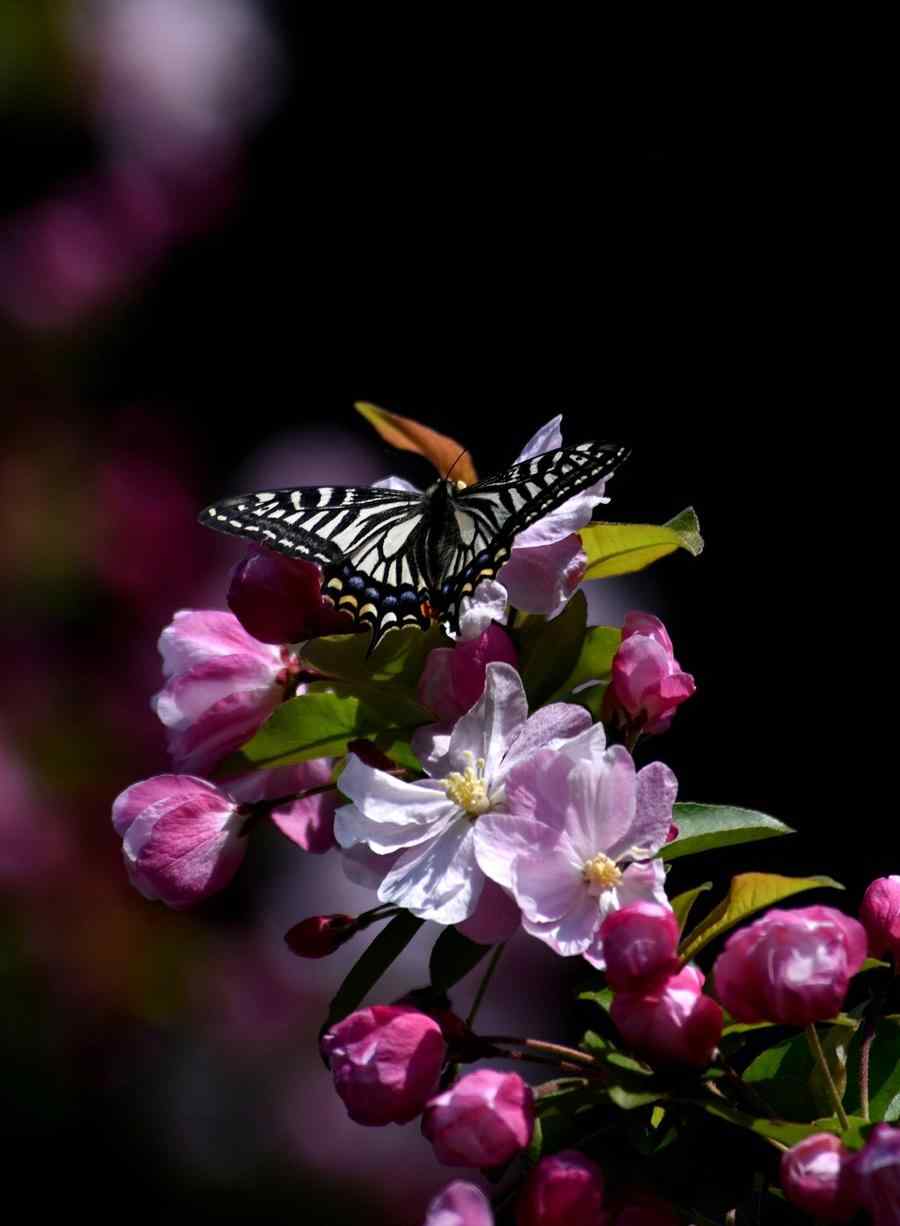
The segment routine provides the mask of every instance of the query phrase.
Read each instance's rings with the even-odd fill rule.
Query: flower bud
[[[774,909],[752,924],[731,934],[714,966],[716,995],[733,1016],[741,1022],[767,1021],[798,1026],[833,1017],[840,1011],[850,980],[866,958],[866,936],[861,924],[831,907],[816,906],[788,911]]]
[[[465,1075],[445,1092],[428,1102],[422,1121],[422,1132],[433,1145],[437,1159],[445,1165],[458,1166],[493,1167],[506,1162],[530,1142],[534,1124],[533,1092],[518,1075],[484,1068]]]
[[[515,1226],[605,1226],[609,1221],[609,1214],[604,1211],[604,1177],[598,1165],[581,1153],[573,1150],[567,1150],[542,1159],[526,1179],[517,1205]]]
[[[672,644],[664,625],[658,618],[646,613],[630,612],[624,619],[621,643],[613,660],[611,681],[605,705],[612,716],[624,716],[626,722],[637,723],[642,731],[652,735],[668,730],[677,708],[696,691],[693,676],[682,671],[674,656]]]
[[[321,589],[322,573],[317,564],[301,559],[290,558],[264,549],[253,549],[234,569],[227,596],[228,605],[248,633],[261,642],[275,644],[293,643],[323,635],[350,633],[353,627],[347,614],[337,612],[331,601],[323,598]]]
[[[677,952],[679,937],[678,922],[671,908],[656,902],[641,900],[609,914],[602,924],[599,935],[609,984],[616,991],[644,991],[654,980],[672,975],[679,969],[680,961]]]
[[[896,966],[900,969],[900,876],[893,875],[874,880],[867,888],[861,906],[859,916],[868,936],[868,949],[871,957],[880,958],[887,954],[892,954]]]
[[[355,917],[343,914],[313,916],[293,926],[285,935],[285,941],[293,953],[301,957],[310,958],[319,958],[327,956],[334,952],[357,931]]]
[[[698,968],[687,965],[677,974],[656,982],[643,992],[620,992],[614,998],[610,1010],[612,1019],[628,1045],[642,1058],[654,1065],[687,1065],[704,1068],[710,1061],[720,1038],[723,1019],[722,1011],[718,1004],[703,993],[704,976]]]
[[[162,775],[134,784],[119,795],[113,804],[113,826],[123,840],[123,855],[132,884],[147,898],[159,900],[176,909],[187,907],[222,889],[232,879],[244,856],[246,840],[241,837],[243,821],[236,800],[207,781],[190,775]]]
[[[447,1050],[438,1023],[420,1011],[402,1007],[376,1005],[354,1012],[331,1028],[321,1039],[322,1052],[330,1063],[336,1090],[344,1102],[351,1120],[369,1126],[408,1122],[420,1114],[436,1087]]]
[[[804,1139],[782,1154],[780,1170],[781,1186],[789,1202],[799,1209],[821,1221],[834,1222],[848,1222],[860,1206],[853,1191],[851,1171],[849,1165],[852,1155],[834,1134],[820,1133]]]
[[[488,1201],[483,1192],[473,1184],[462,1181],[455,1181],[442,1190],[429,1204],[427,1216],[423,1226],[494,1226],[494,1217]]]
[[[471,709],[478,701],[483,693],[488,662],[501,661],[516,666],[518,661],[517,653],[508,634],[495,622],[490,622],[485,630],[472,640],[459,639],[453,648],[435,648],[428,655],[418,686],[418,700],[436,715],[440,722],[453,723]]]
[[[900,1129],[881,1122],[873,1128],[868,1137],[865,1147],[853,1157],[850,1164],[853,1187],[858,1201],[872,1216],[875,1226],[900,1226]]]

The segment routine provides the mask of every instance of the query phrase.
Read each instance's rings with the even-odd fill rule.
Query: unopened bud
[[[285,935],[285,941],[292,952],[298,956],[308,958],[319,958],[327,956],[334,952],[357,931],[357,921],[355,917],[343,914],[327,915],[311,916],[292,927]]]

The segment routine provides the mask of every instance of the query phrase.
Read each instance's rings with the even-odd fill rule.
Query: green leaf
[[[572,671],[579,657],[584,639],[587,617],[587,603],[583,591],[579,590],[559,616],[549,621],[540,616],[528,615],[515,627],[520,651],[519,667],[531,710],[545,703]]]
[[[431,952],[429,963],[430,982],[436,990],[447,992],[481,961],[493,946],[474,943],[453,927],[445,927],[435,942]]]
[[[415,936],[424,921],[407,911],[401,911],[382,929],[350,970],[330,1004],[323,1031],[353,1012]]]
[[[713,883],[708,881],[695,888],[682,893],[671,900],[671,906],[679,924],[679,929],[683,932],[693,906],[700,894],[712,889]]]
[[[840,1136],[845,1145],[852,1149],[862,1148],[868,1124],[862,1117],[850,1116],[848,1130],[842,1131],[838,1121],[833,1116],[802,1123],[752,1116],[733,1107],[724,1100],[711,1096],[691,1100],[711,1115],[788,1146],[792,1146],[807,1137],[819,1132],[830,1132]]]
[[[571,672],[553,695],[550,701],[560,701],[577,687],[582,686],[591,681],[598,682],[608,681],[612,667],[612,662],[621,640],[621,629],[613,627],[596,626],[588,629],[582,639],[580,651]],[[573,700],[578,702],[578,695]]]
[[[687,803],[677,803],[673,808],[673,820],[679,829],[678,837],[659,851],[660,857],[668,861],[698,852],[791,834],[796,832],[784,823],[763,813],[733,806]]]
[[[870,957],[867,957],[860,968],[857,974],[862,974],[875,969],[885,969],[891,967],[888,962]]]
[[[880,1019],[870,1050],[869,1067],[870,1115],[873,1122],[896,1123],[900,1118],[900,1018],[890,1017]],[[860,1064],[860,1049],[863,1038],[862,1032],[858,1030],[851,1047],[849,1062],[850,1073],[845,1100],[847,1110],[859,1113],[861,1106],[859,1072]]]
[[[588,1001],[597,1004],[605,1013],[609,1012],[613,997],[613,990],[607,987],[596,991],[584,991],[578,994],[577,1000]]]
[[[220,771],[225,776],[250,770],[290,764],[324,756],[345,754],[348,742],[358,738],[371,738],[387,732],[409,732],[432,718],[405,689],[377,683],[317,683],[310,685],[308,692],[280,705],[245,746],[227,759]]]
[[[303,646],[302,655],[304,661],[327,676],[350,682],[385,682],[399,684],[413,692],[420,676],[427,655],[435,647],[449,644],[440,627],[434,626],[424,633],[417,627],[406,627],[392,632],[385,636],[371,655],[367,656],[371,636],[367,634],[335,635],[312,639]]]
[[[764,873],[744,873],[736,876],[732,879],[727,896],[692,932],[682,943],[679,951],[686,961],[694,958],[698,952],[718,936],[753,914],[775,903],[800,892],[818,888],[844,889],[841,884],[826,876],[796,878]]]
[[[824,1058],[839,1097],[843,1101],[847,1086],[848,1076],[847,1068],[848,1056],[851,1041],[860,1024],[858,1019],[842,1017],[831,1024],[825,1037],[820,1040]],[[809,1081],[810,1092],[819,1112],[832,1113],[833,1107],[825,1078],[817,1060],[813,1065]]]
[[[703,544],[696,515],[692,508],[688,508],[663,525],[603,523],[591,523],[580,531],[582,546],[589,559],[584,579],[606,578],[641,570],[657,560],[682,548],[696,557],[702,552]]]

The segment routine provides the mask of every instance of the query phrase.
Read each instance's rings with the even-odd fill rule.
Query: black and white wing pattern
[[[372,650],[388,630],[414,624],[425,630],[430,625],[429,590],[421,563],[423,538],[428,516],[428,498],[420,493],[372,488],[312,487],[266,491],[225,499],[206,508],[199,516],[200,522],[216,530],[249,539],[283,554],[316,562],[323,570],[322,595],[353,620],[348,629],[372,627]]]
[[[510,555],[515,536],[577,494],[613,474],[629,455],[629,448],[614,444],[585,443],[548,452],[516,464],[502,474],[488,478],[453,495],[452,502],[457,533],[449,532],[439,588],[432,600],[435,611],[454,633],[458,628],[460,602],[481,580],[493,578]]]

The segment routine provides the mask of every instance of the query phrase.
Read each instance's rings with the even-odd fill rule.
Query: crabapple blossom
[[[677,952],[680,932],[678,922],[671,908],[652,901],[638,901],[608,915],[602,924],[599,934],[605,960],[608,984],[616,991],[642,991],[655,980],[675,973],[681,964]]]
[[[395,856],[378,887],[379,900],[407,908],[417,916],[444,924],[456,924],[474,915],[484,888],[486,870],[480,861],[480,827],[487,814],[506,807],[505,784],[510,771],[518,763],[531,757],[540,746],[563,743],[590,729],[590,714],[575,705],[551,704],[528,718],[527,701],[520,677],[508,663],[492,663],[487,666],[484,692],[478,703],[456,723],[437,776],[411,783],[364,764],[352,753],[339,781],[340,790],[352,801],[335,814],[335,834],[340,847],[351,850],[363,843],[378,856]]]
[[[160,775],[131,785],[114,801],[112,817],[115,830],[123,838],[123,855],[131,882],[146,898],[157,899],[176,909],[187,907],[222,889],[232,879],[243,858],[247,841],[241,835],[245,820],[235,799],[209,782],[190,775]]]
[[[482,1068],[469,1073],[427,1104],[422,1121],[422,1131],[433,1146],[437,1159],[445,1165],[491,1167],[504,1163],[529,1144],[534,1126],[534,1108],[532,1091],[517,1074]]]
[[[714,966],[715,993],[734,1018],[742,1022],[768,1021],[799,1026],[836,1016],[842,1005],[851,979],[866,958],[866,934],[861,924],[831,907],[815,906],[793,910],[774,909],[752,924],[731,934]]]
[[[247,634],[234,615],[226,612],[183,610],[176,613],[171,623],[163,630],[159,642],[166,684],[152,699],[154,711],[168,730],[167,745],[175,767],[184,771],[207,771],[251,737],[283,698],[289,679],[299,668],[296,658],[285,648],[262,644]]]
[[[853,1184],[850,1165],[853,1155],[833,1133],[820,1133],[805,1138],[782,1154],[780,1166],[780,1181],[787,1200],[797,1208],[824,1222],[847,1222],[853,1217],[859,1207]]]
[[[332,783],[332,759],[320,758],[296,764],[249,773],[229,780],[227,785],[230,793],[242,802],[254,804],[263,801],[282,801],[267,809],[268,816],[284,836],[309,853],[321,854],[335,848],[334,829],[334,814],[339,801],[337,789]]]
[[[433,1018],[418,1010],[401,1006],[376,1005],[356,1011],[333,1026],[322,1037],[321,1048],[331,1067],[336,1090],[344,1102],[350,1117],[357,1123],[369,1126],[408,1122],[419,1115],[436,1088],[446,1049],[440,1026]]]
[[[855,1155],[850,1166],[854,1189],[859,1201],[870,1213],[876,1226],[900,1226],[900,1130],[886,1123],[879,1123],[872,1130],[862,1151]]]
[[[606,749],[602,725],[595,725],[583,736],[556,750],[541,749],[516,765],[506,779],[506,815],[487,814],[479,823],[480,864],[495,881],[510,889],[523,914],[523,927],[565,957],[584,953],[596,966],[604,967],[602,946],[596,936],[607,914],[640,899],[666,904],[663,864],[653,858],[667,838],[677,786],[673,773],[661,763],[652,763],[636,773],[631,755],[620,745]]]
[[[329,634],[344,634],[353,631],[353,623],[347,614],[336,610],[331,602],[324,599],[321,592],[322,572],[315,563],[299,558],[290,558],[266,549],[254,548],[235,566],[227,596],[229,607],[248,633],[263,643],[276,644],[293,643]]]
[[[430,1202],[424,1226],[494,1226],[494,1217],[488,1201],[484,1194],[476,1185],[463,1181],[454,1181],[445,1188]]]
[[[678,706],[693,694],[696,687],[692,676],[682,671],[674,655],[671,641],[663,623],[653,615],[639,612],[629,612],[624,619],[621,642],[613,660],[611,680],[606,697],[606,709],[611,718],[634,725],[642,732],[656,734],[668,730]]]
[[[584,1154],[574,1150],[564,1150],[550,1157],[543,1158],[531,1172],[524,1184],[516,1207],[516,1226],[605,1226],[611,1219],[605,1207],[605,1181],[600,1167]]]
[[[495,622],[491,622],[476,638],[465,639],[461,634],[453,648],[435,648],[429,653],[418,686],[418,697],[421,704],[435,713],[443,723],[453,723],[477,703],[484,689],[485,673],[488,663],[502,661],[516,667],[518,655],[508,634]]]
[[[859,918],[865,928],[868,939],[868,949],[871,956],[879,958],[888,953],[892,954],[896,966],[900,971],[900,876],[894,875],[873,880],[865,891],[859,914]]]
[[[613,1022],[629,1046],[642,1058],[655,1065],[686,1065],[703,1067],[710,1062],[721,1035],[723,1013],[719,1005],[703,993],[704,975],[696,966],[686,966],[679,973],[657,981],[643,991],[619,992],[614,996],[610,1011]]]

